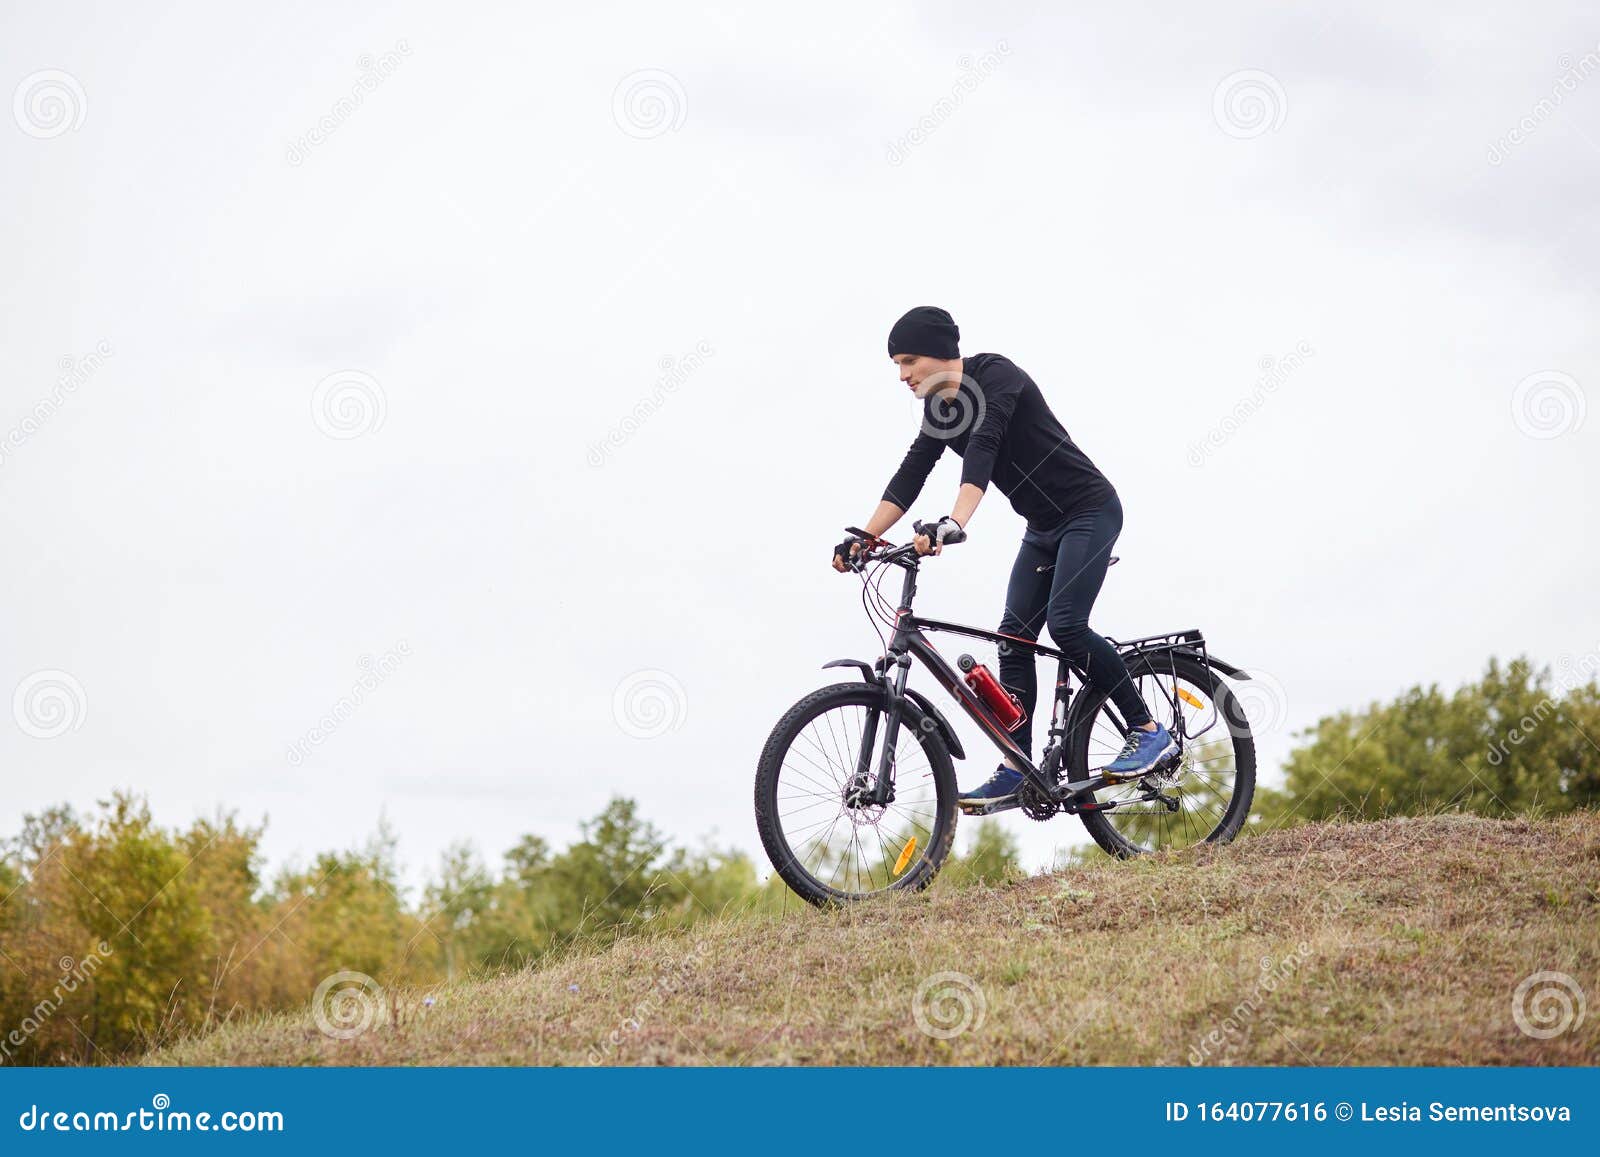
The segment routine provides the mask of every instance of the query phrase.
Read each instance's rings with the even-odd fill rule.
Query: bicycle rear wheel
[[[1129,673],[1154,718],[1178,736],[1181,717],[1184,750],[1179,764],[1171,770],[1094,792],[1094,802],[1119,804],[1111,811],[1086,810],[1079,813],[1084,826],[1103,850],[1120,858],[1204,842],[1227,843],[1237,835],[1249,812],[1255,788],[1256,754],[1247,718],[1227,683],[1210,667],[1188,656],[1165,654],[1128,660]],[[1066,756],[1071,781],[1085,780],[1116,758],[1125,740],[1126,727],[1106,693],[1086,686],[1073,706]],[[1178,801],[1178,811],[1171,811],[1159,799],[1147,798],[1147,785]]]
[[[761,840],[776,871],[797,894],[815,906],[849,902],[892,891],[919,891],[931,882],[950,851],[955,835],[957,787],[950,754],[937,727],[910,701],[905,702],[895,745],[895,795],[882,807],[855,806],[847,799],[869,713],[882,710],[882,689],[861,682],[824,687],[797,702],[776,725],[760,757],[755,786],[755,811]],[[868,767],[875,771],[884,740],[881,713]]]

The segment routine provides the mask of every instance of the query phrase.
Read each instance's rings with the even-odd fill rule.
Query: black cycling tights
[[[1010,579],[1000,632],[1034,641],[1047,619],[1053,645],[1083,667],[1091,684],[1108,692],[1129,728],[1152,721],[1120,655],[1104,637],[1088,629],[1088,616],[1105,578],[1112,546],[1122,527],[1123,513],[1119,499],[1113,494],[1103,506],[1073,517],[1051,531],[1026,530]],[[1027,719],[1011,737],[1032,759],[1032,723],[1037,694],[1036,658],[1020,649],[1001,647],[1000,681],[1017,695],[1027,712]]]

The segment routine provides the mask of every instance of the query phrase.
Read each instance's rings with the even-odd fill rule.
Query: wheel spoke
[[[772,852],[787,880],[798,872],[803,896],[814,899],[820,895],[854,898],[881,892],[911,880],[916,888],[932,879],[924,861],[942,854],[939,837],[954,820],[953,783],[948,771],[935,774],[931,751],[942,751],[942,737],[903,723],[898,729],[893,754],[894,798],[885,805],[847,806],[847,788],[855,779],[869,713],[881,710],[874,704],[836,700],[796,726],[787,749],[778,757],[772,794],[776,824],[788,855]],[[883,755],[886,718],[880,714],[872,749],[867,752],[869,776],[876,776]],[[908,861],[897,873],[896,866],[909,849]],[[947,784],[948,798],[941,798],[941,783]]]
[[[1181,736],[1197,729],[1208,731],[1205,740],[1190,736],[1173,782],[1153,784],[1179,804],[1174,813],[1158,800],[1146,798],[1138,782],[1116,785],[1096,792],[1097,801],[1121,806],[1084,816],[1092,831],[1109,831],[1113,840],[1130,851],[1150,851],[1187,846],[1214,838],[1228,827],[1231,807],[1245,777],[1253,787],[1253,753],[1247,733],[1242,738],[1226,727],[1221,735],[1209,731],[1231,693],[1219,678],[1213,687],[1210,673],[1180,659],[1160,663],[1153,673],[1148,667],[1133,681],[1156,720]],[[1083,768],[1091,774],[1119,755],[1125,737],[1120,715],[1098,689],[1084,688],[1081,709],[1094,712],[1092,721],[1077,741]],[[1241,754],[1249,749],[1248,777],[1241,776]]]

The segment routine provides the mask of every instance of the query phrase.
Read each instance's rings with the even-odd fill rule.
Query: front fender
[[[911,699],[925,715],[933,720],[939,729],[952,756],[956,759],[966,759],[965,752],[952,726],[942,712],[921,692],[908,688],[905,693],[907,698]]]
[[[864,661],[844,658],[840,658],[828,662],[822,665],[823,669],[838,667],[854,667],[859,668],[864,679],[870,683],[875,683],[880,681],[872,665]]]

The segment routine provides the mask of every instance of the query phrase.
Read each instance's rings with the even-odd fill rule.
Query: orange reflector
[[[893,874],[897,876],[903,872],[909,864],[913,856],[917,843],[917,838],[913,835],[905,845],[894,866]]]
[[[1180,687],[1177,690],[1179,697],[1192,706],[1198,709],[1203,709],[1204,705],[1202,701],[1185,689]]]

